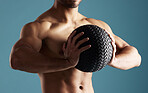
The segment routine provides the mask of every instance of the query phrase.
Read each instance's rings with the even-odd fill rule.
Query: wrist
[[[65,59],[67,66],[68,67],[73,68],[71,67],[76,67],[74,66],[73,65],[69,60],[70,59]]]

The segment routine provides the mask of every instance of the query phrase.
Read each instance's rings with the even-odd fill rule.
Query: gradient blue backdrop
[[[148,31],[147,29],[148,23],[147,24],[148,18],[148,0],[82,0],[82,3],[81,3],[78,11],[90,18],[93,18],[101,20],[109,24],[115,34],[123,39],[131,45],[136,47],[139,51],[142,57],[142,63],[140,67],[124,71],[125,70],[121,70],[107,66],[103,70],[93,73],[93,84],[95,93],[148,93],[148,76],[147,71],[148,69],[147,64],[148,66],[147,58],[148,58],[147,54],[148,38],[147,39]],[[19,38],[21,28],[27,23],[35,20],[40,14],[44,12],[48,9],[53,5],[53,0],[0,0],[0,93],[41,93],[41,89],[39,77],[35,74],[18,71],[11,69],[9,65],[9,55],[12,47]]]

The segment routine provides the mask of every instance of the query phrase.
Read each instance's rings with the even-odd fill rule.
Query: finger
[[[90,48],[91,46],[92,45],[89,45],[85,46],[79,49],[79,53],[80,53]]]
[[[69,35],[68,40],[71,40],[74,35],[75,35],[76,31],[74,31]]]
[[[76,32],[77,31],[73,31],[68,38],[67,45],[67,47],[69,47],[71,43],[73,35],[74,36]]]
[[[113,42],[115,43],[115,40],[113,36],[111,35],[109,35]]]
[[[111,61],[114,61],[115,57],[116,49],[115,47],[113,51],[113,56]]]
[[[114,54],[116,51],[116,46],[114,42],[110,42],[112,43]]]
[[[115,41],[115,40],[113,36],[112,36],[110,32],[105,29],[103,30],[106,31],[109,36],[114,43]]]
[[[78,48],[80,45],[89,40],[88,36],[87,38],[85,38],[77,42],[79,43],[76,44],[76,48]]]
[[[113,50],[112,57],[109,63],[107,64],[110,65],[114,62],[115,62],[115,56],[116,50],[116,46],[114,42],[111,42],[111,43],[113,46]]]
[[[82,32],[78,34],[74,37],[73,36],[72,44],[75,45],[77,39],[83,35],[85,33],[83,32]]]

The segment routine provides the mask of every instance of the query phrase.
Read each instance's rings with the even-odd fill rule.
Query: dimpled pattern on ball
[[[91,49],[90,47],[89,49],[85,51],[80,54],[80,58],[78,63],[75,68],[76,68],[84,72],[93,72],[101,70],[101,69],[107,65],[110,61],[112,57],[113,49],[113,47],[111,43],[111,39],[106,31],[100,27],[99,27],[95,25],[85,25],[81,26],[74,30],[75,32],[76,30],[76,34],[74,36],[81,32],[84,32],[84,35],[79,38],[76,42],[77,43],[78,41],[83,39],[84,38],[89,37],[89,41],[86,42],[79,46],[80,49],[82,47],[90,44],[91,45]]]

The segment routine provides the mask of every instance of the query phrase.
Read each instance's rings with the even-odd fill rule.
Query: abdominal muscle
[[[42,90],[42,93],[94,93],[93,87],[92,84],[92,72],[83,72],[75,68],[72,68],[62,71],[46,73],[38,73],[38,74],[40,78]],[[47,49],[51,49],[49,45],[49,47],[48,48],[45,44],[44,46],[45,43],[47,44],[47,42],[45,42],[44,44],[43,42],[43,46],[40,52],[41,53],[49,57],[55,57],[62,58],[64,56],[60,56],[58,52],[57,54],[55,51],[59,51],[55,49],[59,49],[58,48],[54,49],[51,50],[54,50],[54,52],[50,51]],[[59,46],[61,45],[56,45],[54,42],[53,45],[55,44],[55,46]],[[50,42],[52,42],[51,40]]]
[[[45,93],[94,93],[93,87],[92,84],[92,73],[88,72],[83,72],[75,68],[73,68],[63,71],[48,73],[43,73],[38,74],[40,78],[41,82],[42,92]]]
[[[38,73],[38,74],[40,78],[42,90],[42,93],[94,93],[93,87],[92,84],[92,73],[90,72],[83,72],[75,68],[72,68],[62,71],[46,73]],[[62,25],[58,23],[57,24],[59,25],[53,25],[50,29],[50,31],[48,31],[42,36],[41,37],[45,38],[44,39],[42,43],[43,44],[41,49],[40,52],[41,53],[49,57],[58,58],[64,58],[63,54],[61,54],[61,51],[63,43],[67,41],[67,39],[70,34],[74,29],[71,25],[67,24]],[[77,22],[82,24],[76,25],[79,26],[83,24],[88,24],[88,22]],[[59,28],[61,29],[58,29]]]

